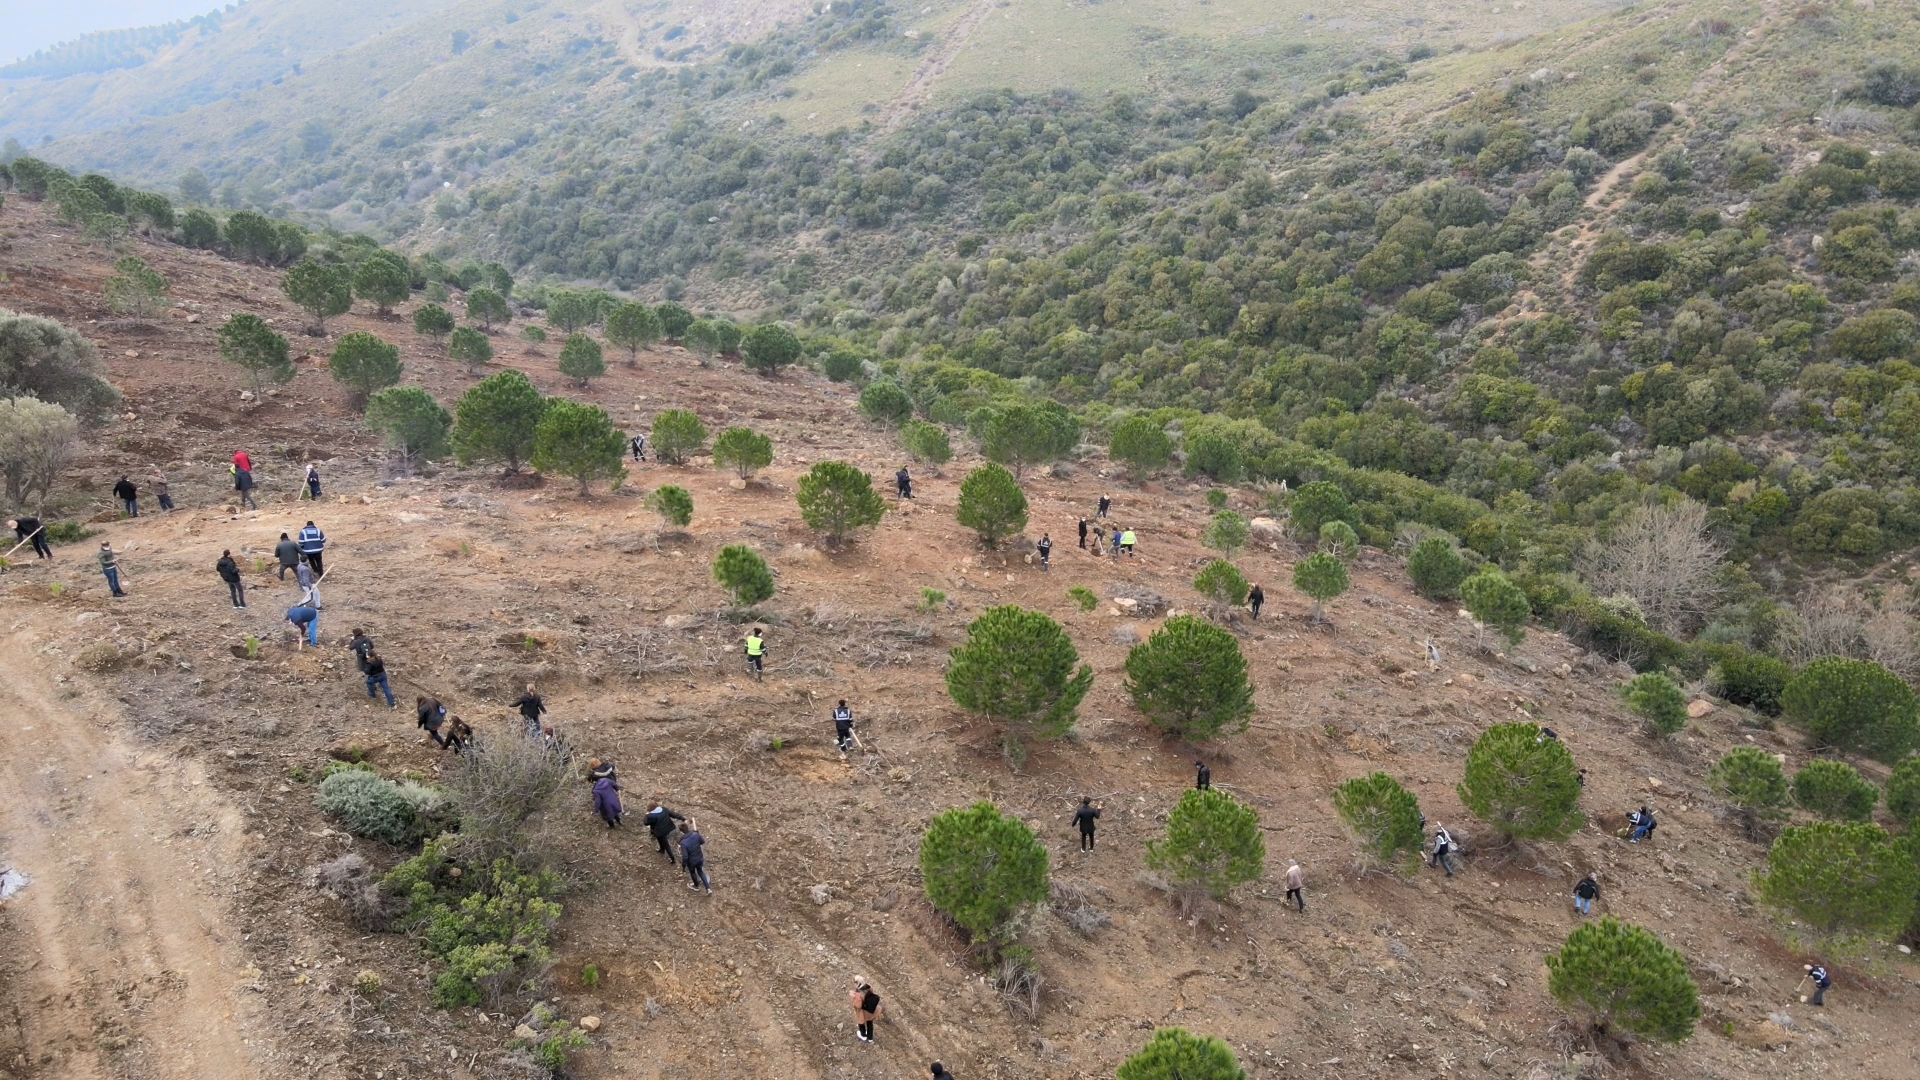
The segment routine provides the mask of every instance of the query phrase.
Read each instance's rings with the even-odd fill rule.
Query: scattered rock
[[[1661,789],[1663,785],[1661,781],[1654,777],[1648,776],[1647,783],[1650,789],[1657,790]]]
[[[812,886],[809,891],[810,897],[817,906],[825,906],[832,898],[832,888],[825,883]]]
[[[539,1035],[537,1031],[529,1025],[523,1023],[515,1027],[512,1034],[515,1039],[527,1040],[532,1041],[538,1039]]]
[[[1704,699],[1696,699],[1687,705],[1687,714],[1690,718],[1697,719],[1705,716],[1714,711],[1716,706],[1712,703]]]
[[[736,476],[728,481],[728,487],[733,490],[745,490],[748,485],[746,480]]]
[[[590,1033],[595,1032],[601,1027],[601,1021],[599,1017],[595,1016],[584,1016],[577,1022],[580,1029]]]
[[[1114,628],[1111,637],[1113,642],[1118,645],[1129,646],[1137,643],[1140,639],[1139,632],[1133,624],[1127,623]]]
[[[1557,677],[1564,679],[1570,677],[1572,673],[1572,665],[1567,662],[1563,662],[1553,669],[1553,674]]]

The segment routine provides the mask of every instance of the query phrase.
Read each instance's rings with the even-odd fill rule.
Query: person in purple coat
[[[618,826],[621,820],[622,811],[618,793],[620,787],[612,775],[605,775],[594,781],[592,789],[595,809],[610,828]]]

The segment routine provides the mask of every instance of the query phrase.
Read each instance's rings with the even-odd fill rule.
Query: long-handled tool
[[[0,558],[9,558],[21,547],[25,546],[35,538],[44,534],[45,530],[44,524],[36,529],[25,538],[21,540]]]

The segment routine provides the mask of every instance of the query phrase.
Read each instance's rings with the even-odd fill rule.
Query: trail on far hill
[[[921,63],[910,80],[884,109],[879,125],[880,133],[890,132],[914,112],[928,97],[932,84],[944,74],[951,62],[965,46],[975,28],[996,7],[996,0],[977,0],[972,9],[956,20],[929,54]]]
[[[246,971],[238,934],[227,921],[215,878],[240,864],[242,817],[205,782],[198,766],[186,758],[131,746],[104,728],[99,713],[61,699],[31,641],[19,634],[0,642],[0,668],[11,673],[0,692],[0,862],[32,879],[0,912],[0,1012],[10,1019],[0,1049],[28,1060],[28,1075],[76,1080],[193,1077],[199,1080],[241,1080],[267,1074],[246,1021],[263,1000],[238,988],[260,974]]]

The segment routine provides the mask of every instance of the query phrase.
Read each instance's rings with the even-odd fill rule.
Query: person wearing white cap
[[[857,1024],[856,1031],[857,1036],[862,1042],[875,1043],[873,1024],[881,1009],[881,1000],[863,977],[855,977],[853,987],[849,992],[849,1000],[854,1010]]]

